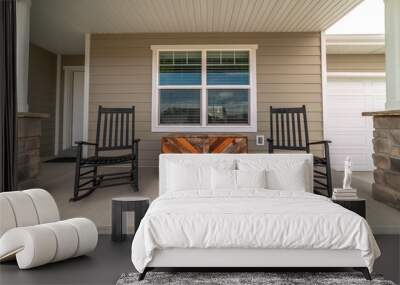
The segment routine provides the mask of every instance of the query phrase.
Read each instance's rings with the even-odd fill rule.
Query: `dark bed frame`
[[[269,268],[271,267],[266,268],[260,267],[261,268],[251,267],[247,268],[225,267],[200,267],[202,268],[194,267],[175,268],[157,267],[146,267],[143,272],[139,274],[138,281],[142,281],[146,276],[147,272],[155,270],[159,271],[174,272],[237,272],[343,272],[350,272],[347,270],[352,269],[358,271],[362,273],[366,280],[372,280],[371,276],[367,267],[357,267],[349,268],[345,267],[341,268],[327,267],[318,268],[312,267],[297,267],[281,268],[283,267]]]

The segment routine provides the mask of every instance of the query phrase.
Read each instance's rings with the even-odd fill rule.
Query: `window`
[[[201,85],[201,52],[181,52],[183,51],[173,52],[161,51],[159,54],[159,85]]]
[[[257,129],[255,53],[257,45],[190,46],[152,46],[153,54],[153,85],[152,108],[152,131],[159,132],[255,132]]]
[[[160,125],[165,125],[176,124],[180,125],[189,124],[199,125],[201,121],[200,114],[200,90],[192,89],[175,89],[177,90],[169,89],[160,89],[159,93],[160,117]]]
[[[208,124],[216,124],[245,125],[249,123],[249,104],[248,106],[249,101],[248,90],[242,89],[237,90],[233,89],[209,89],[207,93],[208,93]]]

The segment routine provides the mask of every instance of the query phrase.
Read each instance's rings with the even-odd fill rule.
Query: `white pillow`
[[[266,171],[267,188],[274,190],[303,191],[307,191],[311,182],[309,172],[311,171],[308,166],[307,161],[302,159],[283,159],[278,157],[279,156],[269,159],[255,159],[251,160],[243,159],[238,160],[238,169],[251,171],[265,169]]]
[[[236,183],[237,185],[236,178],[236,170],[228,169],[218,169],[213,167],[211,172],[212,174],[212,189],[215,190],[222,190],[220,189],[229,190],[236,190]]]
[[[267,171],[264,169],[260,170],[238,170],[236,171],[237,177],[237,186],[239,189],[242,188],[267,188],[267,175],[266,177]]]
[[[168,191],[177,191],[194,190],[211,189],[211,167],[205,166],[200,166],[192,165],[188,166],[183,164],[169,163],[167,186]]]
[[[308,183],[307,182],[308,178],[307,171],[307,165],[305,161],[280,161],[272,166],[267,172],[267,185],[269,189],[277,190],[300,191],[306,192]]]

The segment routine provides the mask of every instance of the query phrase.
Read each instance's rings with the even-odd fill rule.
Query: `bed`
[[[332,202],[329,198],[313,194],[312,178],[313,168],[311,154],[162,154],[159,163],[159,198],[154,200],[136,232],[132,245],[132,261],[135,267],[141,274],[139,278],[143,279],[147,271],[154,268],[213,267],[231,267],[240,270],[244,268],[289,267],[350,267],[361,270],[366,278],[370,279],[373,264],[380,252],[366,219]]]

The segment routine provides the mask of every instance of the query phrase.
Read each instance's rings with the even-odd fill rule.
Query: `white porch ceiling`
[[[32,42],[54,52],[64,54],[82,54],[84,50],[84,33],[163,33],[186,32],[299,32],[324,31],[364,0],[33,0],[31,10],[31,38]]]

